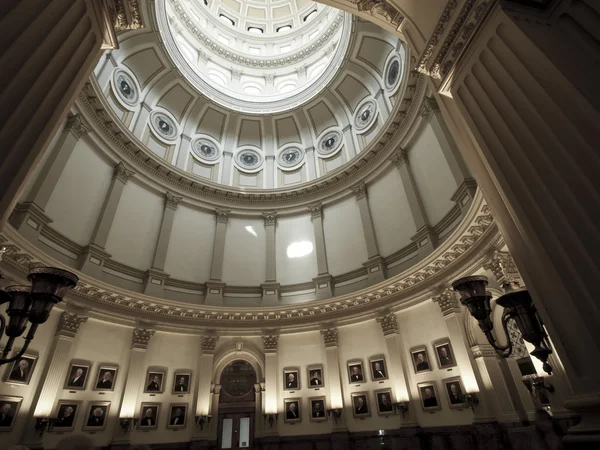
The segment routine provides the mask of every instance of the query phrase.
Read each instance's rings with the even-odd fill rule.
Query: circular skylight
[[[234,110],[253,113],[273,113],[295,108],[317,95],[335,76],[347,52],[351,34],[351,14],[307,0],[158,0],[156,6],[157,22],[168,53],[185,78],[202,93],[221,105]]]

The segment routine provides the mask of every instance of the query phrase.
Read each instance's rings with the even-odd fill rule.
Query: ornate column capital
[[[338,345],[338,329],[334,327],[335,328],[331,328],[320,330],[320,332],[323,338],[326,349],[328,347],[337,347]]]
[[[128,179],[132,176],[135,175],[135,172],[128,169],[125,166],[122,162],[118,162],[120,163],[116,165],[114,169],[113,178],[117,178],[118,179],[124,183],[127,183]]]
[[[522,285],[522,279],[511,255],[507,252],[495,251],[488,262],[483,265],[483,268],[492,272],[497,282],[500,283],[505,291],[509,291]]]
[[[387,22],[391,24],[394,28],[398,28],[404,19],[403,15],[395,8],[392,3],[386,0],[350,0],[351,3],[355,4],[359,12],[367,12],[371,15]]]
[[[360,184],[351,188],[357,199],[358,200],[359,200],[366,197],[367,195],[367,188],[365,183],[361,182]]]
[[[144,26],[142,19],[140,4],[139,0],[108,0],[107,4],[110,10],[110,16],[112,19],[114,28],[116,32],[138,29]]]
[[[453,313],[460,312],[460,302],[458,298],[457,294],[453,289],[449,287],[445,287],[439,294],[432,297],[433,302],[438,304],[443,316],[445,317]]]
[[[172,209],[177,209],[178,206],[183,197],[179,197],[175,196],[169,192],[167,191],[165,194],[165,199],[166,201],[165,206]]]
[[[277,221],[277,212],[263,212],[262,215],[264,219],[265,226],[275,226]]]
[[[385,337],[386,336],[398,333],[398,327],[397,318],[394,313],[389,313],[384,316],[376,319],[380,326]]]
[[[72,312],[64,311],[61,315],[57,326],[56,335],[65,336],[75,338],[80,327],[84,323],[88,321],[88,317],[77,314]]]
[[[201,339],[201,347],[202,353],[213,353],[215,349],[219,339],[219,336],[202,336]]]
[[[403,149],[399,149],[391,158],[391,161],[395,164],[397,169],[400,169],[405,163],[408,164],[409,160],[407,151]]]
[[[311,213],[311,218],[313,219],[322,217],[322,205],[323,204],[319,203],[314,205],[309,205],[308,208]]]
[[[154,329],[134,328],[132,336],[132,344],[131,348],[135,348],[146,349],[152,336],[156,333]]]
[[[215,209],[217,223],[225,223],[225,225],[228,221],[228,218],[232,210]]]
[[[67,119],[66,125],[65,126],[65,130],[67,130],[74,134],[77,139],[78,140],[92,130],[89,127],[84,121],[79,113],[76,114],[70,114]]]
[[[260,336],[262,337],[262,338],[264,349],[266,353],[274,353],[277,351],[279,335],[277,334],[268,334]]]

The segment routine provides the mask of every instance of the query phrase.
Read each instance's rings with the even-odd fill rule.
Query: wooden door
[[[253,436],[254,432],[254,412],[232,412],[230,413],[223,413],[219,415],[219,449],[225,450],[232,449],[252,449]]]

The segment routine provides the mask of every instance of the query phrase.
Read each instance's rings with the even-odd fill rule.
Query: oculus
[[[391,58],[388,62],[385,72],[385,84],[387,89],[391,90],[395,88],[400,78],[400,73],[401,67],[400,58],[396,55]]]
[[[304,150],[297,147],[292,147],[285,149],[278,154],[278,161],[279,165],[285,168],[291,168],[297,165],[303,160],[304,156]]]
[[[155,132],[160,136],[166,139],[171,140],[175,139],[177,135],[177,127],[174,121],[169,117],[165,113],[154,113],[152,118],[151,123]]]
[[[193,153],[201,159],[209,162],[213,162],[219,159],[221,153],[215,144],[205,139],[196,139],[191,143]]]
[[[317,147],[317,152],[322,155],[330,155],[337,151],[341,145],[342,141],[342,135],[340,131],[334,130],[335,131],[330,131],[323,135],[320,140]]]
[[[358,130],[362,130],[370,126],[374,120],[376,116],[377,110],[377,105],[374,99],[370,99],[364,103],[357,109],[354,120],[355,126]]]
[[[129,74],[122,70],[115,71],[114,82],[119,98],[132,107],[138,103],[139,96],[137,88],[135,83],[132,78]]]
[[[259,168],[262,163],[262,157],[260,153],[255,150],[250,149],[246,149],[238,152],[236,156],[236,161],[239,166],[243,169],[249,170],[253,170]]]

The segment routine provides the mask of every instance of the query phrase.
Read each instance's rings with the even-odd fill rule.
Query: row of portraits
[[[432,343],[436,359],[437,365],[439,369],[445,369],[453,367],[457,365],[450,341],[446,338]],[[434,369],[426,346],[422,345],[411,348],[410,352],[415,374],[431,371]]]

